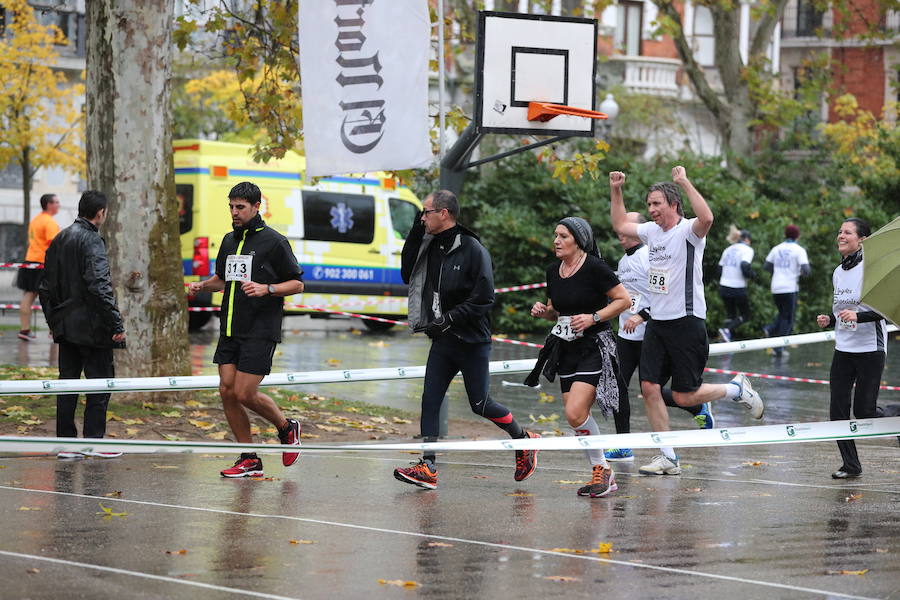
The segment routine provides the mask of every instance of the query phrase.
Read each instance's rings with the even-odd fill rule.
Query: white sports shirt
[[[697,219],[681,218],[677,225],[666,231],[652,221],[638,225],[637,230],[638,236],[648,247],[649,258],[648,277],[648,286],[650,294],[651,317],[655,320],[672,320],[688,316],[706,319],[706,307],[702,275],[702,262],[706,241],[705,237],[699,237],[693,232],[692,225]]]
[[[844,322],[838,317],[838,313],[845,309],[856,311],[871,311],[871,307],[860,303],[864,260],[849,270],[844,270],[840,265],[834,270],[833,277],[834,294],[833,299],[833,313],[836,320],[835,327],[835,348],[840,351],[851,353],[858,353],[878,351],[887,352],[887,334],[884,320],[862,323],[854,322]]]
[[[650,308],[650,294],[648,284],[649,256],[648,248],[645,244],[630,255],[626,254],[619,261],[617,274],[620,281],[631,297],[631,307],[619,315],[619,325],[618,336],[624,339],[635,341],[643,341],[646,326],[646,322],[641,323],[632,333],[626,333],[623,328],[625,322],[632,316],[644,309]]]
[[[791,293],[799,291],[798,279],[801,273],[801,267],[810,263],[805,249],[794,241],[785,241],[771,249],[765,260],[774,265],[771,284],[771,294]]]
[[[722,267],[721,276],[719,282],[721,286],[732,288],[746,288],[747,283],[740,266],[742,262],[752,263],[753,258],[755,253],[753,248],[742,242],[738,242],[731,245],[723,251],[722,255],[718,264]]]

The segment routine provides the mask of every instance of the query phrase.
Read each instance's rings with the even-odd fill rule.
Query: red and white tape
[[[527,290],[543,288],[547,286],[545,282],[543,283],[538,283],[519,285],[507,287],[498,288],[493,291],[496,293],[504,293]]]
[[[736,375],[743,374],[750,377],[773,380],[807,383],[812,383],[830,385],[830,381],[819,379],[804,378],[776,375],[741,371],[737,371],[707,367],[704,370],[711,373]],[[900,386],[883,385],[879,386],[881,390],[900,391]]]
[[[44,265],[41,263],[31,263],[11,262],[6,263],[0,263],[0,268],[12,269],[14,268],[37,269],[43,269]]]

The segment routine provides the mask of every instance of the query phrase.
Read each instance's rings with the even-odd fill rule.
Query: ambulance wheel
[[[394,325],[390,323],[385,323],[368,319],[363,319],[363,322],[369,331],[376,332],[383,332],[391,329]]]
[[[188,325],[189,331],[195,331],[199,330],[209,322],[212,317],[212,312],[195,312],[189,312],[189,321]]]

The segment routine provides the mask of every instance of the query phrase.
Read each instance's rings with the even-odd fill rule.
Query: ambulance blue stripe
[[[368,283],[403,284],[399,268],[382,268],[361,266],[308,264],[301,263],[300,265],[303,270],[303,281],[334,281]]]

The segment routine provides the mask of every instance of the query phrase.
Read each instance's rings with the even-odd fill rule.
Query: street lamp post
[[[620,109],[618,104],[611,93],[607,93],[605,98],[601,103],[599,107],[599,111],[607,115],[608,119],[600,121],[604,137],[607,138],[611,137],[612,128],[615,120],[619,113]]]

